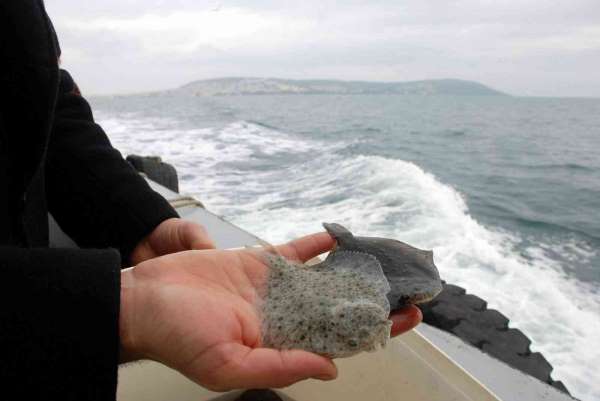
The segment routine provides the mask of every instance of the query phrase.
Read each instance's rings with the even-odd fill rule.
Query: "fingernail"
[[[329,381],[335,379],[335,376],[333,376],[330,374],[323,374],[313,377],[316,379],[325,381]]]

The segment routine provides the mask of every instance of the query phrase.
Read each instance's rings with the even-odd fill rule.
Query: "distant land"
[[[261,95],[282,94],[390,94],[413,95],[467,95],[490,96],[504,96],[508,95],[477,82],[457,79],[445,79],[399,82],[379,82],[328,80],[298,80],[270,78],[231,77],[233,78],[219,78],[194,81],[174,90],[167,91],[168,93],[185,94],[195,96]]]

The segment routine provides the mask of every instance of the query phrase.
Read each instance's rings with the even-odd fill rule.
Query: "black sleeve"
[[[142,177],[124,160],[119,152],[113,148],[101,127],[94,122],[90,107],[67,72],[61,70],[61,80],[54,123],[47,154],[47,193],[49,210],[61,226],[80,246],[97,248],[112,247],[119,249],[127,263],[128,256],[138,242],[164,220],[178,215],[162,196],[152,190]]]
[[[0,246],[0,354],[0,382],[2,386],[2,399],[39,400],[69,400],[106,401],[115,399],[119,350],[120,256],[116,250],[25,249]]]

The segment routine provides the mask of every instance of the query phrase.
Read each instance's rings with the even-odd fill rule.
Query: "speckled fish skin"
[[[355,252],[342,252],[331,252],[326,260],[316,265],[308,266],[287,260],[279,255],[267,254],[266,257],[269,273],[263,298],[260,308],[262,320],[262,346],[279,349],[303,349],[333,358],[347,357],[362,351],[372,351],[384,346],[389,338],[391,323],[388,319],[390,309],[386,294],[390,288],[378,262],[373,256]]]
[[[329,234],[333,236],[337,243],[334,252],[347,251],[364,253],[373,256],[378,260],[392,290],[387,295],[392,310],[400,309],[408,304],[417,304],[431,300],[443,289],[439,273],[433,261],[433,252],[418,249],[402,242],[391,239],[371,237],[356,237],[347,229],[337,223],[322,223]]]

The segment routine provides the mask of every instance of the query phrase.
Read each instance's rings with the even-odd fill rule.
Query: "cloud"
[[[100,34],[107,32],[121,36],[126,40],[134,40],[141,46],[141,50],[153,55],[164,55],[181,53],[186,54],[192,53],[198,49],[207,47],[223,51],[229,51],[242,48],[250,42],[252,48],[271,47],[275,48],[293,41],[310,32],[311,22],[300,19],[293,19],[286,16],[271,15],[238,8],[228,8],[217,11],[173,12],[165,15],[147,14],[131,18],[113,18],[107,17],[81,21],[75,20],[64,21],[63,26],[68,30]]]
[[[148,90],[177,86],[188,80],[228,75],[277,76],[295,78],[326,78],[384,80],[402,80],[451,77],[477,80],[515,94],[557,95],[599,95],[600,77],[595,73],[600,67],[600,30],[596,23],[600,3],[594,0],[572,0],[564,3],[541,0],[442,0],[394,2],[376,1],[346,1],[343,6],[328,0],[288,3],[265,1],[202,2],[185,0],[158,1],[108,0],[83,8],[74,6],[75,0],[55,0],[49,7],[63,45],[65,65],[93,92],[116,92]]]

